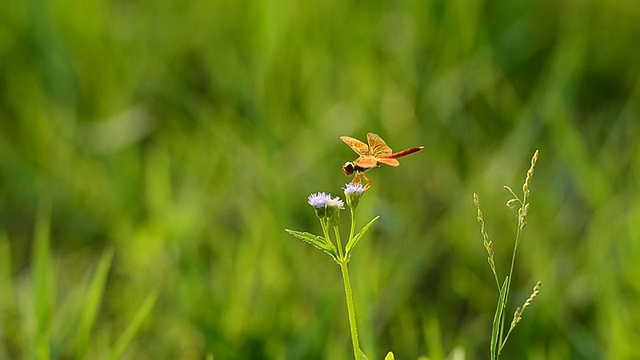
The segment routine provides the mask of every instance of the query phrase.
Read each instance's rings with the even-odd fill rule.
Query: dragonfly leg
[[[362,185],[365,190],[367,190],[371,185],[371,181],[369,177],[364,174],[364,172],[356,171],[354,175],[354,177],[351,183],[356,184],[358,183]]]

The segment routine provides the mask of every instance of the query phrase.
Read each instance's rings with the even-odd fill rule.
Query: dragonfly
[[[370,131],[367,135],[368,145],[359,140],[349,136],[342,136],[339,138],[360,156],[352,162],[346,162],[342,168],[343,172],[348,176],[355,175],[351,183],[360,183],[367,188],[371,185],[371,181],[365,174],[366,171],[372,168],[381,166],[383,164],[395,167],[399,166],[398,158],[423,150],[424,146],[413,147],[394,153],[392,150],[380,136]]]

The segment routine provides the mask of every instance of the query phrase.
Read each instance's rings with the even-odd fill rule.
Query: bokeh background
[[[362,346],[371,359],[380,359],[391,349],[398,359],[488,358],[491,323],[497,296],[477,223],[471,194],[479,194],[501,277],[508,268],[516,225],[515,211],[504,206],[509,197],[502,185],[520,188],[534,150],[541,150],[531,188],[531,209],[516,265],[509,314],[528,297],[537,279],[543,290],[509,339],[504,359],[640,359],[640,200],[639,196],[640,4],[634,0],[489,1],[477,0],[417,1],[258,0],[254,1],[115,1],[3,1],[0,14],[0,359],[44,358],[203,359],[208,354],[216,359],[349,359],[352,354],[339,268],[324,254],[284,233],[284,228],[321,232],[306,197],[321,190],[338,196],[347,180],[339,168],[356,155],[338,139],[341,134],[363,139],[369,130],[380,134],[396,150],[423,144],[427,150],[403,159],[400,168],[380,168],[369,173],[374,183],[358,210],[359,225],[380,214],[382,218],[359,245],[350,263]]]

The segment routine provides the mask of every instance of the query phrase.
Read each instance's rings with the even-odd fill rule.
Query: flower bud
[[[326,207],[327,211],[326,215],[330,220],[331,225],[336,226],[339,224],[340,214],[340,210],[344,209],[344,202],[338,197],[329,200]]]
[[[513,198],[513,199],[508,200],[506,204],[507,207],[512,208],[517,204],[518,200],[518,199]]]

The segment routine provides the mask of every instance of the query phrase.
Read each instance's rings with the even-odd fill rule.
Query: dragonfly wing
[[[369,153],[369,148],[366,144],[361,141],[351,137],[347,136],[341,136],[340,139],[359,155],[368,155]]]
[[[368,156],[362,156],[356,160],[355,163],[356,166],[361,168],[366,169],[372,168],[378,166],[378,163],[374,157]],[[390,160],[394,160],[396,159],[392,159]]]
[[[377,158],[377,163],[379,164],[383,164],[395,167],[399,166],[399,161],[393,158]]]
[[[376,157],[388,155],[392,154],[392,150],[379,135],[371,132],[367,134],[367,138],[372,156]]]

